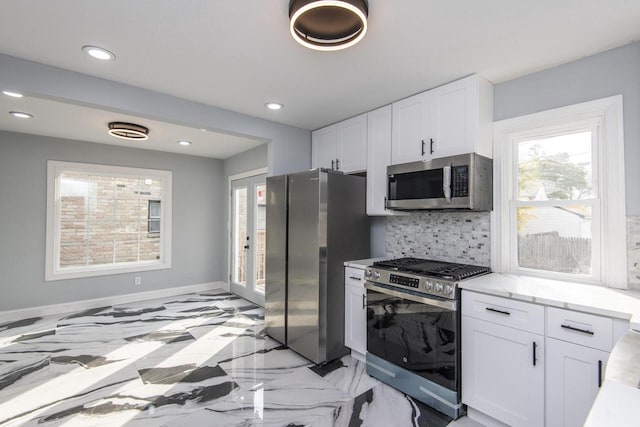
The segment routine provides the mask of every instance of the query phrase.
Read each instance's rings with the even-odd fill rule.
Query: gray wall
[[[8,310],[88,299],[224,280],[226,248],[222,244],[225,234],[225,208],[220,201],[224,199],[225,185],[222,160],[143,150],[0,131],[0,245],[0,310]],[[168,170],[173,171],[172,269],[48,282],[44,281],[45,252],[46,188],[47,160],[60,160]],[[134,275],[142,277],[142,285],[133,287]]]
[[[500,120],[574,104],[591,100],[622,94],[624,99],[625,167],[626,181],[626,207],[628,215],[640,215],[640,192],[636,189],[640,179],[640,167],[636,164],[640,158],[640,41],[631,44],[566,64],[496,85],[494,96],[494,119]]]
[[[268,144],[264,144],[255,148],[233,156],[224,160],[224,173],[226,181],[228,182],[228,177],[238,174],[263,168],[268,167]]]

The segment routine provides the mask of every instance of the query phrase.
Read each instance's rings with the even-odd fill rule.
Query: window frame
[[[492,271],[606,286],[623,289],[627,289],[626,206],[624,163],[623,113],[623,95],[611,97],[494,122],[494,210],[491,215],[492,243]],[[522,203],[518,199],[518,159],[517,144],[525,140],[571,133],[587,129],[596,132],[592,140],[592,151],[593,197],[585,200],[566,200],[533,203],[543,205],[592,205],[592,274],[588,276],[518,267],[517,228],[516,208]],[[524,205],[533,205],[525,201]]]
[[[172,171],[148,169],[85,163],[80,163],[48,160],[47,165],[46,237],[45,274],[45,281],[52,281],[127,273],[167,269],[171,268],[172,180]],[[60,268],[60,177],[63,172],[72,172],[140,179],[151,178],[162,182],[163,190],[161,208],[160,234],[162,237],[160,241],[160,260],[126,262],[114,264]]]

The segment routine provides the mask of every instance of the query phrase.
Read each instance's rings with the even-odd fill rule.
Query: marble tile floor
[[[319,369],[302,357],[265,335],[263,309],[243,299],[220,290],[129,304],[97,308],[71,314],[32,318],[0,324],[0,426],[110,426],[165,426],[169,427],[246,426],[382,426],[470,426],[465,419],[449,424],[450,419],[368,376],[362,363],[348,356]]]

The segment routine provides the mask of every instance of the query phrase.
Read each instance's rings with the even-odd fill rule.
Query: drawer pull
[[[594,336],[594,332],[586,329],[577,328],[569,325],[562,324],[561,327],[562,328],[577,332],[578,332]]]
[[[362,297],[362,307],[364,311],[366,308],[366,294],[363,294]]]
[[[355,276],[349,276],[349,278],[354,280],[361,281],[362,279],[362,278]]]
[[[602,360],[598,360],[598,388],[601,388],[602,384],[602,370],[603,364]]]
[[[489,307],[484,308],[488,311],[489,311],[502,314],[509,316],[511,313],[507,311],[500,310]]]
[[[537,350],[537,344],[534,340],[533,344],[532,349],[533,347],[533,366],[536,366],[537,360],[536,354]]]

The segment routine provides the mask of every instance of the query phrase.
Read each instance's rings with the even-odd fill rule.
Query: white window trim
[[[492,267],[493,272],[525,274],[525,269],[514,270],[511,264],[515,248],[511,235],[511,224],[509,204],[509,196],[513,190],[512,171],[514,167],[513,146],[514,135],[521,137],[529,130],[544,128],[565,129],[568,123],[583,122],[587,124],[595,124],[600,131],[596,162],[593,166],[598,178],[598,196],[601,200],[600,221],[596,225],[597,217],[593,221],[595,227],[601,226],[600,233],[600,257],[597,263],[600,267],[600,275],[592,280],[586,280],[582,277],[572,275],[541,272],[527,269],[526,273],[535,276],[594,284],[623,289],[627,288],[626,217],[623,118],[623,98],[621,94],[613,97],[600,99],[570,106],[500,121],[494,122],[494,210],[491,215],[492,245],[491,251]]]
[[[172,172],[168,171],[93,164],[56,161],[50,160],[47,164],[47,186],[46,243],[45,281],[52,281],[108,275],[166,269],[171,268],[171,240],[172,206],[171,200],[172,190]],[[131,263],[120,263],[116,265],[103,265],[76,267],[60,269],[59,264],[60,231],[59,214],[59,175],[66,170],[96,174],[124,176],[134,178],[153,178],[163,181],[163,194],[161,208],[161,223],[160,260],[146,261]]]

